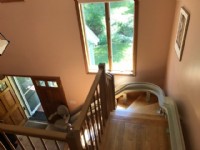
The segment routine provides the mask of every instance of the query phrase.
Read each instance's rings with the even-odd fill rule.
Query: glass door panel
[[[37,109],[38,109],[40,105],[40,101],[38,96],[35,90],[35,88],[32,81],[30,77],[15,77],[17,76],[13,77],[14,80],[17,86],[17,87],[19,90],[22,97],[30,115],[33,115]]]
[[[89,64],[89,69],[90,71],[94,70],[98,70],[98,64],[100,63],[104,63],[106,64],[106,68],[108,68],[108,53],[107,34],[106,30],[105,11],[105,7],[104,3],[86,3],[81,5],[82,7],[83,22],[85,34],[87,50],[89,50],[87,52]]]

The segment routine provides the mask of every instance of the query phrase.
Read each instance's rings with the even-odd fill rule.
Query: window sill
[[[136,75],[132,72],[134,71],[108,71],[107,69],[106,73],[110,73],[115,75],[119,75],[130,76],[134,76]],[[88,74],[96,74],[98,71],[99,70],[88,70]]]

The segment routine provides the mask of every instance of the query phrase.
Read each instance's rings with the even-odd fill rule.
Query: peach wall
[[[176,16],[175,16],[173,29],[170,48],[168,63],[167,72],[166,83],[166,87],[168,95],[176,100],[180,113],[183,124],[185,139],[187,146],[189,150],[199,150],[200,148],[199,136],[200,136],[200,88],[200,40],[199,42],[200,36],[200,6],[200,1],[194,0],[181,0],[177,1],[176,10]],[[185,43],[185,47],[183,53],[182,59],[179,63],[174,47],[174,44],[178,20],[179,12],[182,5],[186,8],[190,14],[190,20],[186,39]]]
[[[27,75],[56,76],[60,76],[65,92],[68,103],[72,109],[82,103],[94,77],[93,75],[87,75],[85,72],[83,56],[81,47],[78,27],[75,8],[73,0],[27,0],[24,2],[8,3],[0,4],[0,30],[11,42],[8,48],[5,52],[3,56],[0,57],[0,72],[4,74]]]
[[[27,0],[24,2],[17,2],[0,4],[0,30],[11,42],[8,48],[0,59],[0,74],[27,75],[56,76],[60,76],[68,103],[71,109],[72,109],[83,103],[95,76],[93,75],[86,74],[85,69],[79,31],[76,14],[74,2],[73,0]],[[175,0],[141,0],[139,3],[139,28],[137,58],[137,77],[127,76],[116,76],[116,85],[134,81],[140,81],[153,82],[163,87],[167,55],[169,47],[170,36],[175,5]]]
[[[139,0],[139,15],[138,34],[138,38],[137,61],[137,65],[136,76],[135,78],[127,76],[125,77],[120,76],[116,76],[116,85],[119,85],[125,83],[137,81],[147,82],[151,82],[163,87],[164,83],[164,79],[166,68],[166,64],[169,46],[170,41],[172,24],[174,16],[175,6],[175,0]]]

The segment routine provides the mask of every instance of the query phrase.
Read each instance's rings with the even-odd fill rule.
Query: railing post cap
[[[99,66],[98,64],[99,69],[101,69],[105,70],[105,63],[99,63]]]

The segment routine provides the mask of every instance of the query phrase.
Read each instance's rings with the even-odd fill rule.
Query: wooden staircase
[[[59,150],[67,149],[76,150],[81,150],[85,149],[90,150],[100,150],[98,149],[107,150],[152,150],[170,150],[168,149],[177,150],[185,150],[185,146],[181,128],[178,110],[173,100],[165,96],[161,88],[153,84],[149,83],[136,82],[127,84],[115,91],[114,86],[114,80],[113,76],[105,73],[105,65],[101,64],[100,63],[98,72],[86,99],[79,116],[72,128],[65,132],[51,131],[47,131],[40,129],[32,129],[25,127],[0,123],[0,131],[9,144],[12,150],[16,150],[15,148],[7,137],[8,133],[12,134],[17,137],[21,149],[26,150],[23,144],[19,141],[18,134],[27,137],[32,149],[36,149],[37,145],[33,142],[32,138],[38,138],[42,145],[44,150],[48,150],[46,141],[50,139],[53,143],[55,148]],[[126,96],[122,100],[125,109],[118,110],[118,107],[114,112],[115,104],[115,96],[119,99],[122,95]],[[144,92],[147,94],[137,96],[133,99],[134,95],[128,95],[128,93],[134,91]],[[60,147],[58,142],[63,142],[68,147]],[[152,97],[150,93],[152,93],[158,99],[151,99]],[[159,107],[161,109],[162,115],[158,114]],[[0,148],[7,150],[3,146],[0,142]]]
[[[158,108],[158,102],[156,102],[154,95],[149,102],[146,103],[145,96],[142,92],[137,98],[129,100],[131,99],[128,96],[128,101],[132,101],[132,104],[124,110],[120,109],[121,110],[117,109],[111,113],[105,130],[105,134],[103,137],[102,143],[100,147],[101,150],[158,150],[170,150],[170,139],[167,119],[163,116],[157,113]]]

